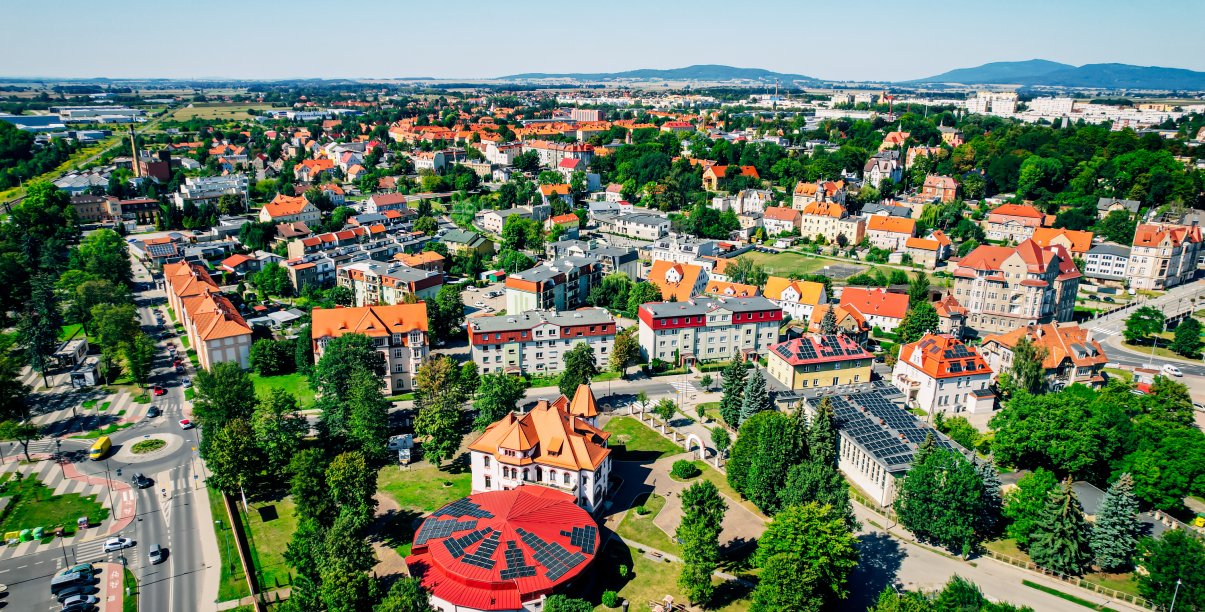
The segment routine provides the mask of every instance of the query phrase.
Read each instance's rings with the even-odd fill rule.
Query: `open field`
[[[304,409],[312,408],[316,402],[316,394],[309,384],[306,375],[297,373],[266,377],[253,373],[249,374],[255,388],[256,394],[259,398],[264,398],[274,389],[282,389],[289,392],[297,399],[299,408]]]
[[[0,517],[0,533],[42,527],[49,530],[62,525],[66,533],[74,533],[77,518],[87,516],[95,524],[107,518],[109,512],[98,503],[95,495],[85,496],[75,493],[58,496],[53,495],[53,490],[34,478],[27,477],[17,481],[9,481],[4,484],[0,496],[10,497],[8,504]]]
[[[422,461],[407,467],[399,467],[395,465],[387,465],[378,473],[378,490],[394,499],[401,507],[428,513],[452,501],[468,495],[471,487],[471,474],[466,471],[455,473],[448,471],[441,471],[429,463]]]
[[[284,558],[284,551],[297,526],[294,503],[291,498],[251,504],[251,511],[243,516],[250,531],[254,562],[258,571],[261,587],[266,590],[271,590],[288,584],[290,580],[290,568]]]
[[[739,256],[742,259],[749,259],[754,263],[762,266],[769,275],[787,277],[793,275],[801,275],[817,273],[827,265],[838,263],[833,261],[792,252],[772,253],[764,253],[756,251],[752,251]]]
[[[187,106],[176,109],[167,119],[178,121],[187,121],[192,119],[215,120],[246,120],[252,117],[247,110],[264,110],[274,108],[269,104],[233,104],[211,103],[193,103]]]
[[[231,532],[231,527],[227,518],[226,508],[222,500],[221,493],[214,487],[206,485],[206,490],[213,515],[220,549],[221,561],[218,600],[223,601],[238,599],[250,595],[240,558],[234,548],[234,536]]]

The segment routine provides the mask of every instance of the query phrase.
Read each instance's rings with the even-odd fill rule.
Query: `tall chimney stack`
[[[137,146],[136,133],[132,124],[129,129],[129,133],[132,156],[132,170],[134,178],[140,177],[139,151]]]

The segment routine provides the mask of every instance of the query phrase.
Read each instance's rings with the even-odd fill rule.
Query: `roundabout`
[[[142,435],[128,439],[122,442],[120,447],[112,456],[112,460],[128,463],[140,463],[154,461],[174,452],[184,445],[184,439],[180,435],[169,433],[155,433]],[[135,446],[143,442],[142,449],[154,445],[145,443],[155,440],[162,441],[162,445],[152,450],[141,452],[135,452]]]

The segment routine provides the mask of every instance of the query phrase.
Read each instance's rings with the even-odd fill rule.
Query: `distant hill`
[[[772,82],[776,79],[785,84],[794,81],[816,82],[814,78],[802,75],[781,73],[755,68],[742,68],[720,65],[695,65],[682,68],[666,69],[640,69],[621,72],[599,73],[525,73],[498,77],[498,80],[521,80],[566,78],[587,81],[607,81],[621,79],[652,80],[680,80],[705,81],[750,80]]]
[[[1184,90],[1205,91],[1205,72],[1174,68],[1140,66],[1124,64],[1089,64],[1078,67],[1039,59],[1016,62],[995,62],[972,68],[959,69],[911,82],[921,83],[1006,84],[1116,89]]]
[[[975,67],[955,69],[941,74],[913,81],[918,82],[976,84],[990,83],[997,84],[1009,84],[1018,83],[1022,79],[1075,68],[1075,66],[1041,59],[1031,59],[1033,60],[1006,62],[994,62]]]

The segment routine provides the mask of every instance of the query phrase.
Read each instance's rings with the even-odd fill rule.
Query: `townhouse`
[[[741,176],[749,178],[756,181],[760,180],[759,174],[754,166],[733,166],[713,165],[705,169],[702,176],[702,180],[704,188],[710,191],[716,191],[725,186],[732,177]]]
[[[801,210],[809,204],[816,202],[833,202],[844,205],[846,198],[845,182],[841,180],[836,181],[798,182],[795,186],[792,193],[792,209]]]
[[[383,355],[385,368],[381,376],[383,390],[391,396],[412,390],[415,373],[428,358],[429,346],[427,306],[424,302],[413,304],[400,304],[326,309],[316,308],[311,313],[311,337],[316,362],[321,359],[329,341],[347,334],[361,334],[370,337],[375,349]]]
[[[928,269],[933,269],[940,263],[948,259],[952,252],[952,241],[940,230],[933,230],[928,238],[909,238],[905,241],[903,253],[909,257],[913,263],[920,265]]]
[[[1007,332],[1025,325],[1072,320],[1075,300],[1081,275],[1067,250],[1060,245],[1041,247],[1030,239],[1014,247],[981,245],[960,260],[952,273],[954,277],[954,297],[967,310],[966,333],[977,335]]]
[[[443,274],[440,272],[409,267],[397,261],[386,263],[368,260],[338,266],[336,270],[336,282],[338,286],[345,287],[353,292],[355,306],[374,306],[380,304],[394,304],[433,299],[443,284]]]
[[[524,312],[534,310],[571,310],[584,306],[590,290],[602,280],[601,265],[593,258],[566,257],[561,259],[547,262],[527,270],[509,275],[505,280],[507,312]]]
[[[912,238],[915,232],[916,222],[912,219],[881,215],[874,215],[867,220],[865,236],[872,246],[890,251],[903,251],[908,239]]]
[[[638,311],[638,334],[642,358],[684,365],[695,363],[736,359],[751,360],[766,354],[778,338],[778,328],[782,321],[782,310],[764,297],[732,298],[695,298],[686,301],[645,303]]]
[[[313,226],[320,221],[321,213],[319,209],[302,196],[295,197],[278,194],[273,200],[261,208],[258,217],[260,222],[277,224],[284,223],[303,222]]]
[[[711,296],[738,297],[750,297],[760,295],[761,291],[757,286],[713,279],[708,281],[702,293]]]
[[[793,280],[788,278],[773,276],[769,276],[765,284],[763,295],[780,308],[793,320],[808,320],[814,308],[820,305],[829,303],[824,284],[812,281]]]
[[[799,236],[801,224],[801,215],[799,211],[789,207],[770,207],[765,209],[762,222],[767,235],[772,237],[785,234],[793,236]]]
[[[873,327],[878,327],[888,333],[893,333],[902,321],[908,310],[909,304],[909,299],[907,295],[902,293],[893,293],[881,288],[866,288],[849,286],[843,289],[839,301],[840,306],[855,310]]]
[[[767,373],[790,390],[824,387],[832,387],[871,381],[874,357],[851,338],[841,335],[808,334],[774,345],[767,354]]]
[[[1102,372],[1108,361],[1108,357],[1100,343],[1091,337],[1090,331],[1071,323],[1048,323],[1019,327],[1007,333],[985,336],[981,350],[989,365],[996,374],[1012,370],[1014,363],[1014,349],[1021,338],[1027,338],[1032,345],[1046,354],[1042,363],[1046,390],[1057,391],[1072,384],[1081,384],[1095,388],[1103,387],[1105,381]]]
[[[1092,247],[1094,234],[1092,232],[1072,230],[1063,228],[1055,228],[1039,227],[1034,229],[1033,238],[1034,242],[1043,247],[1055,245],[1062,245],[1075,258],[1085,258]]]
[[[876,189],[880,187],[883,181],[888,179],[896,183],[901,182],[903,170],[900,160],[899,151],[895,150],[888,150],[877,153],[870,157],[864,165],[863,172],[863,179],[865,183]]]
[[[957,192],[960,184],[953,178],[948,176],[934,175],[931,174],[926,176],[920,194],[923,199],[937,202],[946,203],[954,201],[957,197]]]
[[[985,226],[986,235],[989,240],[1005,241],[1020,243],[1032,237],[1036,229],[1044,224],[1045,215],[1032,206],[1013,204],[1004,204],[990,211]]]
[[[1196,274],[1202,237],[1201,228],[1194,223],[1190,226],[1154,223],[1139,225],[1136,229],[1125,274],[1131,289],[1163,290],[1192,281]]]
[[[951,335],[929,333],[916,342],[903,345],[891,376],[891,383],[902,392],[911,406],[919,408],[930,414],[938,413],[989,412],[994,408],[994,397],[989,387],[993,373],[984,358],[973,348]]]
[[[826,242],[831,244],[839,242],[839,237],[844,236],[847,244],[857,244],[861,242],[865,233],[866,222],[862,219],[850,217],[844,206],[835,202],[814,202],[806,205],[801,211],[800,224],[800,234],[812,240],[822,235]]]
[[[250,367],[249,353],[252,342],[252,329],[227,297],[222,295],[219,288],[203,266],[185,261],[166,264],[162,268],[169,307],[184,328],[190,345],[196,352],[200,367],[207,370],[217,363],[233,362],[245,369]]]
[[[540,374],[555,374],[564,370],[564,355],[581,344],[587,344],[594,353],[596,361],[602,369],[609,363],[617,330],[615,318],[602,308],[583,308],[578,310],[560,311],[535,310],[519,313],[471,318],[467,322],[472,361],[478,365],[481,373]]]

